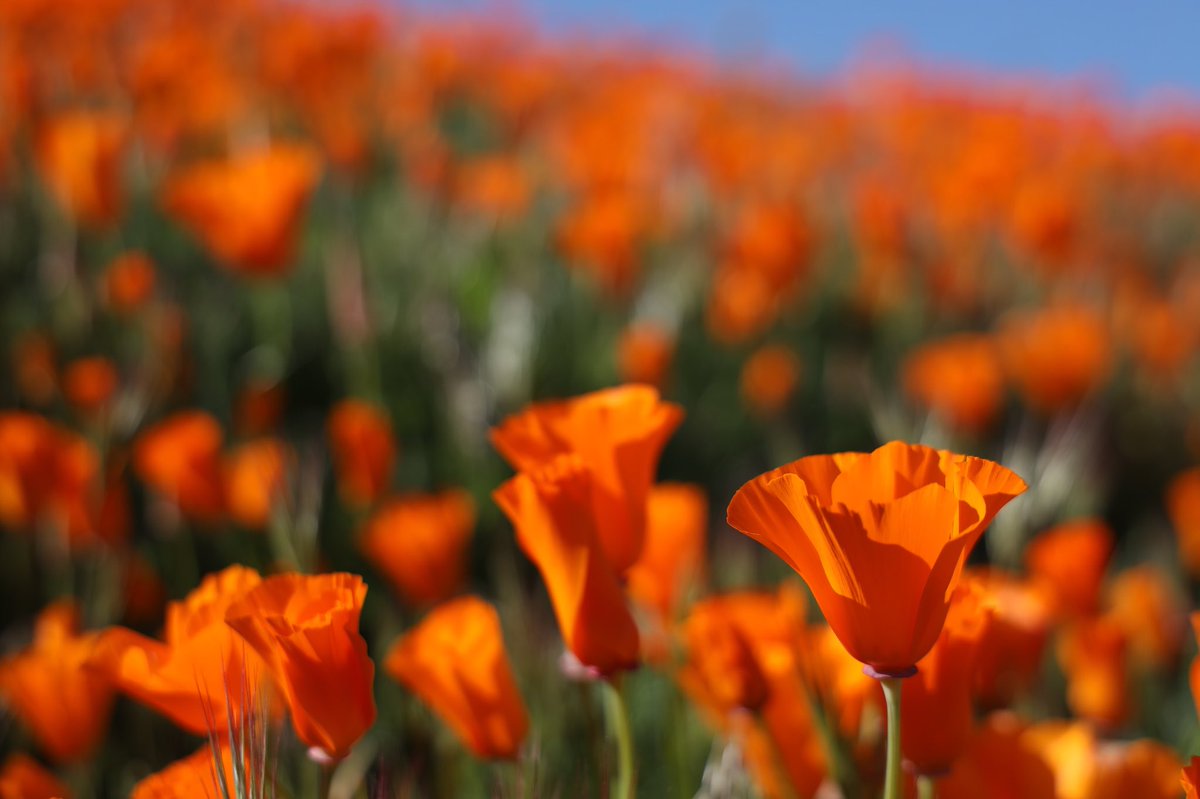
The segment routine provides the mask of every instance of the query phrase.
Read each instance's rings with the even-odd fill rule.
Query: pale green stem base
[[[901,680],[895,677],[882,679],[881,683],[885,697],[887,712],[887,749],[884,799],[901,799],[903,778],[901,758]]]
[[[603,682],[610,729],[617,746],[618,764],[616,779],[612,785],[611,795],[613,799],[634,799],[634,778],[635,772],[632,733],[627,706],[619,681],[621,677],[617,676]]]
[[[926,775],[922,775],[917,777],[917,795],[918,799],[935,799],[936,795],[936,782],[934,778]]]

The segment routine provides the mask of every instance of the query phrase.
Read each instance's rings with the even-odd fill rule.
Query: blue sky
[[[592,0],[503,0],[506,5],[517,5],[550,31],[635,33],[668,40],[728,58],[765,54],[793,64],[804,74],[830,74],[865,54],[868,44],[884,41],[922,62],[938,66],[963,67],[1005,74],[1020,73],[1097,80],[1127,98],[1146,99],[1165,89],[1177,89],[1200,95],[1200,2],[1176,0],[1133,2],[1061,0],[878,0],[853,3],[836,0],[649,0],[634,2]],[[485,7],[496,4],[472,0],[441,1],[437,7]]]

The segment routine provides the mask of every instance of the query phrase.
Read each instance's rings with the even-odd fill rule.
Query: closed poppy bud
[[[622,333],[618,342],[617,357],[618,372],[623,382],[640,383],[661,387],[669,370],[674,351],[674,341],[668,333],[656,325],[645,323],[630,325]]]
[[[285,698],[298,739],[330,758],[342,759],[374,723],[376,712],[373,689],[374,666],[358,628],[367,586],[358,575],[341,573],[312,576],[287,573],[270,577],[229,605],[225,620],[268,665],[275,682]]]
[[[543,575],[566,647],[584,664],[606,674],[637,665],[639,657],[639,636],[614,569],[601,545],[593,515],[595,490],[593,473],[577,455],[563,455],[530,473],[520,473],[494,491],[494,499],[516,529],[517,543]]]
[[[48,119],[38,134],[35,146],[38,169],[50,193],[66,213],[79,224],[101,228],[115,222],[120,210],[120,160],[126,137],[126,125],[119,116],[108,112],[70,111]]]
[[[62,386],[65,397],[78,412],[86,416],[101,412],[109,404],[119,385],[119,376],[111,361],[103,357],[94,357],[77,360],[67,365],[62,375]]]
[[[1108,592],[1108,615],[1121,627],[1129,642],[1131,654],[1144,665],[1159,669],[1166,669],[1176,662],[1187,627],[1186,610],[1179,593],[1165,574],[1153,566],[1141,565],[1122,571],[1114,580]]]
[[[683,634],[688,654],[688,664],[702,683],[711,699],[727,713],[739,708],[758,710],[767,700],[767,683],[749,643],[735,624],[726,614],[720,597],[706,600],[695,605],[683,625]]]
[[[1195,576],[1200,575],[1200,467],[1193,467],[1182,472],[1174,477],[1168,486],[1165,499],[1167,512],[1176,534],[1177,545],[1182,563],[1188,574]]]
[[[1041,582],[1048,594],[1053,597],[1056,614],[1063,618],[1091,615],[1098,608],[1101,585],[1113,547],[1113,534],[1106,524],[1093,518],[1064,523],[1042,533],[1027,547],[1025,558],[1027,569],[1033,578]]]
[[[1101,616],[1074,622],[1065,629],[1059,642],[1058,658],[1067,680],[1067,702],[1072,711],[1081,718],[1086,719],[1100,727],[1118,728],[1126,721],[1130,712],[1127,665],[1128,641],[1121,627],[1111,618]]]
[[[954,429],[969,432],[983,432],[995,418],[1004,396],[1004,377],[996,347],[989,336],[964,333],[927,343],[909,353],[902,366],[902,382],[907,394]]]
[[[239,524],[250,529],[263,529],[270,522],[273,511],[284,495],[288,473],[294,459],[291,449],[283,442],[276,439],[267,438],[240,445],[224,458],[224,475],[226,490],[226,505],[229,515]]]
[[[68,788],[52,774],[31,758],[23,754],[17,753],[9,756],[0,769],[0,799],[69,799],[73,795]]]
[[[156,282],[156,272],[153,263],[147,255],[138,251],[128,251],[114,258],[105,269],[104,278],[104,298],[109,308],[115,313],[121,315],[131,315],[143,307],[153,294]]]
[[[216,420],[206,413],[199,411],[186,411],[177,413],[142,432],[135,443],[133,458],[134,469],[142,480],[166,498],[176,503],[183,514],[202,522],[212,522],[222,515],[225,506],[224,487],[220,463],[223,434]]]
[[[167,211],[193,233],[222,265],[240,274],[263,278],[278,277],[289,271],[293,262],[293,252],[308,198],[319,180],[321,168],[318,155],[307,147],[296,145],[276,145],[236,155],[226,160],[196,164],[169,178],[164,190],[163,204]]]
[[[881,675],[905,675],[929,651],[939,636],[965,559],[998,510],[1027,488],[1021,479],[997,463],[894,441],[868,454],[848,453],[803,458],[753,479],[737,491],[728,509],[728,524],[769,548],[805,579],[827,621],[851,655]]]
[[[1109,374],[1112,358],[1112,343],[1102,318],[1092,310],[1081,307],[1053,307],[1034,311],[1013,314],[1004,321],[998,335],[1002,363],[1006,372],[1025,402],[1035,410],[1049,415],[1075,407],[1102,384]]]
[[[1180,784],[1185,793],[1185,799],[1200,799],[1200,757],[1193,756],[1188,764],[1182,768],[1180,776]]]
[[[653,483],[659,456],[666,442],[682,420],[683,412],[677,405],[661,402],[658,391],[649,386],[629,385],[595,392],[565,401],[537,403],[492,429],[491,441],[504,458],[518,471],[532,471],[564,454],[575,453],[591,469],[589,513],[595,520],[599,542],[610,566],[621,576],[640,556],[645,530],[647,496]]]
[[[491,605],[476,597],[467,596],[446,603],[436,608],[392,647],[383,663],[387,673],[418,696],[453,730],[465,746],[480,759],[515,759],[528,729],[528,717],[514,679],[504,644],[498,615]]]
[[[198,796],[224,797],[221,786],[226,785],[231,794],[235,785],[233,757],[233,751],[226,741],[216,745],[219,750],[221,775],[217,774],[218,765],[215,761],[213,745],[205,745],[192,754],[141,780],[134,787],[129,799],[191,799]],[[251,783],[256,783],[260,777],[269,785],[270,779],[266,775],[265,753],[250,751],[243,767]],[[251,738],[246,747],[251,749],[257,745]]]
[[[79,635],[79,610],[72,602],[64,601],[51,606],[39,615],[32,644],[21,653],[0,660],[0,696],[32,733],[39,746],[57,762],[77,762],[87,757],[105,735],[112,702],[113,689],[105,678],[84,668],[91,654],[94,635]]]
[[[783,411],[792,397],[800,377],[800,363],[795,354],[788,348],[781,346],[767,346],[756,351],[743,365],[740,381],[740,391],[743,400],[751,410],[764,415],[774,415]]]
[[[626,575],[627,592],[634,602],[653,612],[664,627],[673,623],[689,590],[700,583],[706,571],[706,553],[708,525],[708,503],[703,491],[697,486],[679,483],[663,483],[653,487],[649,495],[645,543],[640,557]]]
[[[363,401],[349,399],[338,403],[330,412],[327,427],[329,441],[340,494],[347,503],[360,506],[373,504],[385,493],[390,483],[396,457],[396,446],[390,422],[382,411]]]
[[[111,628],[100,634],[88,663],[108,678],[121,692],[161,714],[192,734],[221,736],[227,733],[229,717],[227,711],[236,719],[255,705],[255,693],[263,670],[259,659],[225,623],[225,613],[231,604],[260,582],[259,574],[244,567],[232,566],[204,578],[200,585],[182,600],[168,604],[162,642],[123,628]]]
[[[410,495],[388,501],[372,516],[359,540],[360,549],[371,564],[385,576],[409,604],[418,606],[435,604],[452,596],[462,585],[465,573],[465,554],[475,523],[474,505],[466,491],[455,489],[432,495]]]

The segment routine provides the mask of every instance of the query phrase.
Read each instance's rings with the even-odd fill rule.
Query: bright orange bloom
[[[1074,714],[1103,728],[1119,728],[1128,718],[1130,711],[1127,660],[1128,641],[1121,627],[1109,617],[1098,616],[1073,622],[1063,632],[1059,641],[1058,658],[1067,680],[1067,702]]]
[[[466,491],[455,489],[436,494],[403,496],[389,501],[379,508],[369,521],[359,540],[359,548],[370,563],[383,574],[408,603],[416,606],[436,604],[449,598],[461,587],[465,574],[465,556],[475,524],[474,504]]]
[[[184,600],[168,604],[162,642],[122,628],[113,628],[101,634],[92,658],[93,667],[101,670],[125,694],[160,713],[184,729],[195,734],[223,734],[227,729],[227,702],[235,718],[240,718],[244,708],[252,707],[262,663],[225,622],[226,609],[261,581],[256,571],[232,565],[221,572],[207,576]]]
[[[226,491],[226,505],[229,515],[239,524],[250,529],[261,529],[266,527],[276,506],[281,500],[286,489],[287,476],[294,460],[293,452],[283,441],[271,438],[264,438],[239,446],[226,456],[224,463],[224,475]]]
[[[38,169],[51,194],[68,215],[79,224],[102,228],[115,222],[120,211],[121,199],[120,163],[126,137],[126,124],[120,117],[110,112],[69,111],[50,118],[39,131],[35,145]]]
[[[374,667],[358,627],[367,587],[359,576],[340,573],[311,576],[284,573],[267,579],[230,603],[225,617],[227,622],[269,666],[270,671],[286,700],[297,737],[309,747],[319,748],[326,755],[340,760],[369,729],[377,716],[372,687]]]
[[[1165,574],[1154,566],[1142,565],[1123,570],[1114,580],[1108,592],[1108,614],[1122,630],[1129,642],[1131,652],[1142,664],[1158,669],[1166,669],[1176,662],[1186,630],[1186,609],[1178,591]]]
[[[538,568],[546,584],[566,647],[584,664],[606,674],[636,665],[639,658],[639,635],[614,569],[601,545],[597,522],[593,519],[596,492],[594,473],[578,455],[560,455],[547,465],[528,473],[522,472],[498,488],[492,496],[515,528],[519,546]]]
[[[215,521],[223,513],[225,504],[220,460],[223,434],[216,420],[206,413],[199,411],[184,411],[167,418],[141,433],[135,444],[133,458],[134,468],[143,481],[177,505],[183,514],[203,522]]]
[[[1181,769],[1180,780],[1180,784],[1185,792],[1185,799],[1200,799],[1200,757],[1193,756],[1188,764]]]
[[[943,799],[1058,799],[1054,772],[1039,746],[1029,739],[1015,717],[1007,713],[997,713],[990,716],[968,743],[965,751],[956,762],[950,775],[937,782],[937,795]]]
[[[1084,616],[1092,614],[1098,608],[1101,585],[1114,544],[1113,533],[1104,522],[1094,519],[1082,519],[1061,524],[1038,535],[1026,549],[1025,562],[1031,576],[1042,583],[1046,591],[1054,600],[1056,613],[1061,616]]]
[[[676,617],[688,592],[702,580],[706,571],[706,553],[708,522],[708,506],[706,497],[698,486],[676,483],[665,483],[652,487],[648,498],[646,536],[641,555],[626,575],[627,592],[632,600],[655,613],[664,627],[670,625]]]
[[[997,512],[1027,487],[1021,479],[997,463],[894,441],[868,454],[848,453],[804,458],[755,478],[737,491],[728,508],[728,524],[763,544],[797,571],[811,589],[829,624],[852,656],[881,674],[907,674],[938,640],[965,558]]]
[[[838,729],[845,740],[857,740],[864,711],[870,705],[874,705],[879,712],[883,712],[883,695],[878,682],[865,674],[861,663],[851,656],[827,624],[809,625],[803,632],[797,651],[798,663],[805,686],[821,704],[827,716],[835,721]],[[803,618],[803,609],[796,611],[797,617]],[[797,585],[793,592],[798,594],[801,590]]]
[[[948,772],[968,745],[974,724],[972,700],[975,661],[991,620],[992,613],[985,589],[969,580],[964,580],[955,591],[945,625],[937,643],[919,663],[917,674],[902,683],[904,714],[902,718],[902,747],[905,760],[920,774],[941,775]]]
[[[356,505],[369,505],[377,501],[386,491],[390,483],[396,457],[396,446],[390,422],[382,411],[364,401],[349,399],[339,403],[331,410],[327,424],[329,441],[340,493],[345,502]]]
[[[28,756],[18,753],[9,756],[0,769],[0,799],[69,799],[72,795],[68,788],[53,775]]]
[[[713,597],[695,604],[683,625],[683,635],[688,655],[688,669],[691,675],[703,685],[703,691],[724,716],[739,708],[758,711],[768,698],[768,687],[763,672],[745,635],[731,616],[724,597]]]
[[[31,645],[21,653],[0,660],[0,696],[30,730],[42,749],[58,762],[74,762],[86,758],[95,748],[106,732],[113,693],[112,687],[104,677],[85,669],[95,636],[79,634],[79,610],[71,601],[63,601],[48,607],[39,616]]]
[[[657,391],[649,386],[627,385],[586,394],[569,400],[538,403],[509,418],[491,431],[491,442],[515,469],[530,472],[566,453],[576,453],[594,474],[590,482],[590,515],[596,520],[596,532],[608,563],[620,574],[624,574],[640,555],[644,539],[647,497],[654,479],[658,458],[666,442],[681,421],[684,413],[677,405],[662,402]]]
[[[625,294],[632,288],[640,268],[641,250],[649,233],[647,218],[650,214],[643,199],[631,192],[622,190],[598,190],[578,199],[560,220],[557,238],[558,245],[566,259],[586,272],[605,290],[616,295]]]
[[[1193,467],[1180,473],[1173,478],[1166,491],[1165,501],[1167,512],[1176,533],[1178,547],[1183,566],[1191,576],[1200,575],[1200,467]]]
[[[154,264],[146,254],[138,251],[130,251],[121,254],[112,260],[105,269],[104,278],[104,299],[113,312],[122,315],[131,315],[144,306],[147,301],[152,297],[157,279]]]
[[[527,714],[513,675],[505,648],[498,614],[490,604],[476,597],[466,596],[446,603],[436,608],[392,647],[383,665],[388,674],[417,695],[455,732],[464,745],[478,757],[486,759],[515,759],[529,726]]]
[[[784,410],[794,393],[801,374],[801,366],[798,358],[789,348],[782,346],[765,346],[756,351],[743,365],[739,386],[742,399],[751,410],[766,415],[777,414]]]
[[[1112,341],[1100,315],[1084,307],[1051,307],[1039,310],[1013,314],[1005,320],[998,334],[1002,362],[1006,372],[1025,402],[1039,412],[1048,414],[1071,409],[1099,387],[1109,374],[1112,358]]]
[[[989,707],[1003,707],[1035,684],[1041,669],[1044,651],[1052,625],[1052,601],[1041,585],[1029,580],[1023,580],[997,569],[968,571],[969,575],[988,592],[992,616],[975,663],[975,690],[981,701]]]
[[[902,369],[902,378],[905,392],[918,403],[931,411],[953,428],[970,432],[982,432],[992,423],[1002,403],[1004,392],[1004,376],[994,342],[986,335],[963,333],[927,343],[910,352],[905,359]]]
[[[618,373],[624,382],[641,383],[661,387],[665,381],[674,353],[674,342],[671,336],[659,327],[649,323],[632,324],[623,331],[618,343],[617,356]]]
[[[92,357],[77,360],[67,365],[62,375],[62,386],[65,397],[78,412],[85,415],[91,415],[100,412],[109,404],[119,385],[119,378],[116,368],[109,359],[102,357]]]
[[[321,166],[317,154],[307,147],[296,145],[275,145],[270,148],[239,154],[224,161],[204,163],[190,167],[170,178],[164,190],[164,205],[167,211],[200,239],[222,265],[248,276],[264,278],[281,276],[290,270],[293,262],[293,252],[307,202],[320,177]]]
[[[216,798],[222,796],[212,745],[205,745],[192,754],[141,780],[134,787],[129,799],[193,799],[199,796]],[[234,775],[233,752],[228,743],[222,741],[219,745],[224,782],[232,796],[234,789]],[[269,785],[271,781],[264,769],[268,768],[259,753],[251,751],[244,766],[248,775],[254,781],[261,775]],[[258,743],[250,742],[247,747],[252,748]]]

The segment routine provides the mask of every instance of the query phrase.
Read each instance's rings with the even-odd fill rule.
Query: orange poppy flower
[[[532,193],[530,182],[525,170],[517,159],[510,156],[496,155],[467,162],[460,167],[457,180],[456,195],[457,202],[467,211],[501,222],[508,222],[519,218],[526,210],[530,202]]]
[[[670,625],[676,617],[688,592],[703,580],[706,570],[706,553],[708,522],[708,504],[704,493],[698,486],[676,483],[664,483],[653,487],[648,498],[645,542],[639,559],[626,574],[626,586],[630,598],[639,605],[653,612],[664,627]]]
[[[566,647],[584,664],[605,675],[637,664],[639,656],[639,635],[618,580],[617,573],[601,545],[597,521],[593,517],[597,488],[594,473],[578,455],[560,455],[548,464],[528,473],[522,472],[498,488],[492,496],[515,528],[519,546],[538,568],[546,584]]]
[[[529,727],[528,717],[514,678],[505,648],[498,614],[491,605],[476,597],[466,596],[446,603],[436,608],[392,647],[383,665],[388,674],[417,695],[453,730],[466,747],[478,757],[486,759],[515,759]]]
[[[129,799],[193,799],[198,796],[218,798],[223,796],[221,785],[227,786],[231,796],[234,790],[234,773],[233,752],[228,743],[222,741],[219,745],[222,775],[218,776],[212,745],[205,745],[192,754],[141,780],[134,787]],[[251,780],[256,780],[261,776],[268,785],[271,779],[266,776],[265,764],[257,752],[250,752],[243,767]],[[257,745],[252,741],[248,747]]]
[[[116,368],[109,359],[102,357],[92,357],[77,360],[67,365],[62,375],[62,385],[64,396],[78,412],[84,415],[91,415],[100,412],[109,404],[119,385],[119,378]]]
[[[806,689],[819,701],[826,716],[835,721],[838,729],[845,740],[852,741],[858,739],[864,712],[870,705],[883,714],[883,695],[878,682],[865,674],[861,663],[848,653],[831,628],[823,624],[808,626],[803,632],[798,648],[798,663]],[[803,611],[798,610],[798,617],[802,619]],[[796,586],[795,593],[803,590]]]
[[[557,244],[566,259],[586,272],[605,290],[614,295],[627,294],[634,285],[640,266],[641,250],[649,233],[645,203],[631,192],[622,190],[594,191],[577,200],[558,222]]]
[[[1064,523],[1038,535],[1026,549],[1025,558],[1027,569],[1033,578],[1040,581],[1053,599],[1056,613],[1061,616],[1084,616],[1092,614],[1098,608],[1101,585],[1114,544],[1113,532],[1101,520],[1085,519]]]
[[[728,614],[723,597],[713,597],[698,603],[693,607],[683,625],[683,635],[688,655],[688,670],[703,686],[704,692],[724,715],[740,708],[756,711],[766,702],[768,687],[761,668],[743,632]]]
[[[987,591],[992,615],[975,662],[975,691],[982,703],[989,707],[998,708],[1011,704],[1014,698],[1032,689],[1040,673],[1045,648],[1052,625],[1052,601],[1042,586],[996,569],[969,570],[968,575]]]
[[[1187,627],[1186,610],[1178,591],[1165,574],[1154,566],[1142,565],[1123,570],[1114,580],[1108,592],[1108,614],[1123,631],[1129,643],[1131,654],[1143,665],[1158,669],[1166,669],[1176,662]]]
[[[1110,372],[1112,357],[1112,344],[1109,333],[1099,315],[1085,307],[1052,307],[1033,311],[1012,314],[1002,323],[998,336],[1002,363],[1007,374],[1026,403],[1041,413],[1050,414],[1069,409],[1077,405],[1102,384]]]
[[[183,514],[202,522],[214,521],[221,516],[225,508],[224,489],[220,461],[223,433],[214,417],[200,411],[184,411],[171,416],[142,432],[135,443],[133,457],[134,468],[143,481],[177,505]]]
[[[475,523],[474,503],[465,491],[456,489],[437,494],[405,496],[388,501],[369,520],[359,540],[359,548],[370,563],[383,574],[408,603],[416,606],[436,604],[449,598],[461,587],[465,574],[465,555]]]
[[[1178,799],[1180,790],[1180,773],[1182,765],[1174,752],[1163,744],[1147,738],[1126,743],[1105,743],[1097,748],[1094,771],[1087,799],[1123,799],[1130,797],[1149,799]]]
[[[104,299],[110,309],[115,313],[121,315],[131,315],[143,307],[153,295],[157,278],[153,262],[146,254],[138,251],[128,251],[114,258],[107,266],[104,273]]]
[[[320,750],[327,757],[342,759],[374,723],[376,712],[373,689],[374,666],[358,628],[367,586],[358,575],[341,573],[312,576],[288,574],[274,575],[232,601],[225,615],[226,621],[267,664],[287,703],[297,737],[308,746]]]
[[[90,656],[95,635],[79,635],[79,610],[71,601],[63,601],[50,606],[39,615],[31,645],[21,653],[0,660],[0,694],[6,703],[32,732],[40,747],[57,762],[75,762],[86,758],[95,748],[106,732],[112,700],[113,689],[104,677],[83,668]]]
[[[647,497],[654,479],[658,458],[667,440],[682,420],[683,412],[677,405],[662,402],[656,389],[641,385],[625,385],[562,401],[536,403],[491,430],[492,444],[515,469],[528,472],[548,463],[561,454],[575,453],[592,469],[590,515],[595,519],[599,543],[608,562],[619,574],[624,574],[640,555],[644,537]]]
[[[751,410],[766,415],[774,415],[783,411],[794,394],[802,370],[798,357],[788,348],[783,346],[766,346],[757,350],[743,365],[739,385],[742,399]]]
[[[53,464],[58,451],[58,439],[56,430],[48,421],[34,414],[14,411],[0,413],[0,522],[12,529],[26,529],[36,520],[53,480]]]
[[[1185,792],[1185,799],[1200,799],[1200,757],[1193,756],[1188,764],[1182,768],[1180,776],[1180,784]]]
[[[65,212],[79,224],[102,228],[115,222],[120,211],[121,199],[120,163],[126,137],[126,125],[122,118],[112,112],[76,110],[62,113],[48,119],[38,133],[35,144],[37,167],[50,193]]]
[[[1168,515],[1176,534],[1178,549],[1183,566],[1191,576],[1200,575],[1200,467],[1193,467],[1182,472],[1175,476],[1167,487],[1165,502]]]
[[[940,633],[966,556],[996,513],[1027,487],[1021,479],[997,463],[894,441],[868,454],[848,453],[804,458],[755,478],[737,491],[728,509],[728,524],[763,544],[796,570],[809,586],[831,627],[851,654],[879,674],[908,674],[933,645]]]
[[[396,458],[396,446],[390,421],[382,411],[364,401],[350,399],[339,402],[331,411],[326,425],[340,494],[345,502],[356,505],[369,505],[377,501],[386,491],[390,482]]]
[[[1103,728],[1118,728],[1128,719],[1130,711],[1127,660],[1128,641],[1120,625],[1105,615],[1073,622],[1064,631],[1059,641],[1058,658],[1067,680],[1067,702],[1074,714]]]
[[[72,795],[69,789],[53,775],[31,758],[23,754],[16,753],[9,756],[0,769],[0,799],[69,799]]]
[[[774,322],[779,312],[780,298],[767,279],[759,273],[730,264],[723,264],[714,276],[706,312],[706,326],[715,340],[728,345],[742,342],[768,329]]]
[[[972,701],[975,660],[991,620],[991,610],[985,589],[965,579],[955,591],[943,630],[936,644],[918,664],[916,675],[902,684],[904,714],[902,718],[902,745],[904,758],[918,774],[939,776],[947,773],[968,745],[974,723]]]
[[[160,713],[190,733],[222,735],[228,728],[227,706],[236,720],[246,708],[252,708],[262,666],[258,658],[225,623],[226,609],[261,581],[257,572],[238,565],[208,576],[183,600],[168,604],[162,642],[122,628],[112,628],[100,634],[90,663],[106,675],[121,692]]]
[[[240,445],[225,457],[223,470],[226,489],[226,505],[229,515],[239,524],[250,529],[261,529],[267,527],[275,508],[281,500],[286,489],[287,476],[294,460],[293,452],[284,442],[270,437]]]
[[[167,211],[200,240],[223,265],[239,273],[260,278],[278,277],[289,271],[293,262],[293,251],[308,198],[319,180],[321,168],[318,155],[309,148],[298,145],[275,145],[268,148],[239,154],[224,161],[204,163],[187,168],[169,179],[164,190],[164,205]]]
[[[989,717],[967,744],[966,749],[956,762],[950,774],[936,783],[937,795],[943,799],[1059,799],[1054,772],[1038,747],[1023,735],[1024,730],[1013,715],[1006,713],[997,713]]]
[[[656,325],[648,323],[639,323],[628,326],[622,333],[618,343],[617,352],[618,373],[624,382],[641,383],[661,387],[665,381],[674,353],[674,341],[668,333]]]
[[[962,333],[927,343],[907,354],[902,367],[902,380],[906,393],[918,403],[933,412],[953,428],[970,432],[981,432],[991,424],[1000,408],[1004,393],[1004,376],[995,346],[991,338],[985,335]]]

